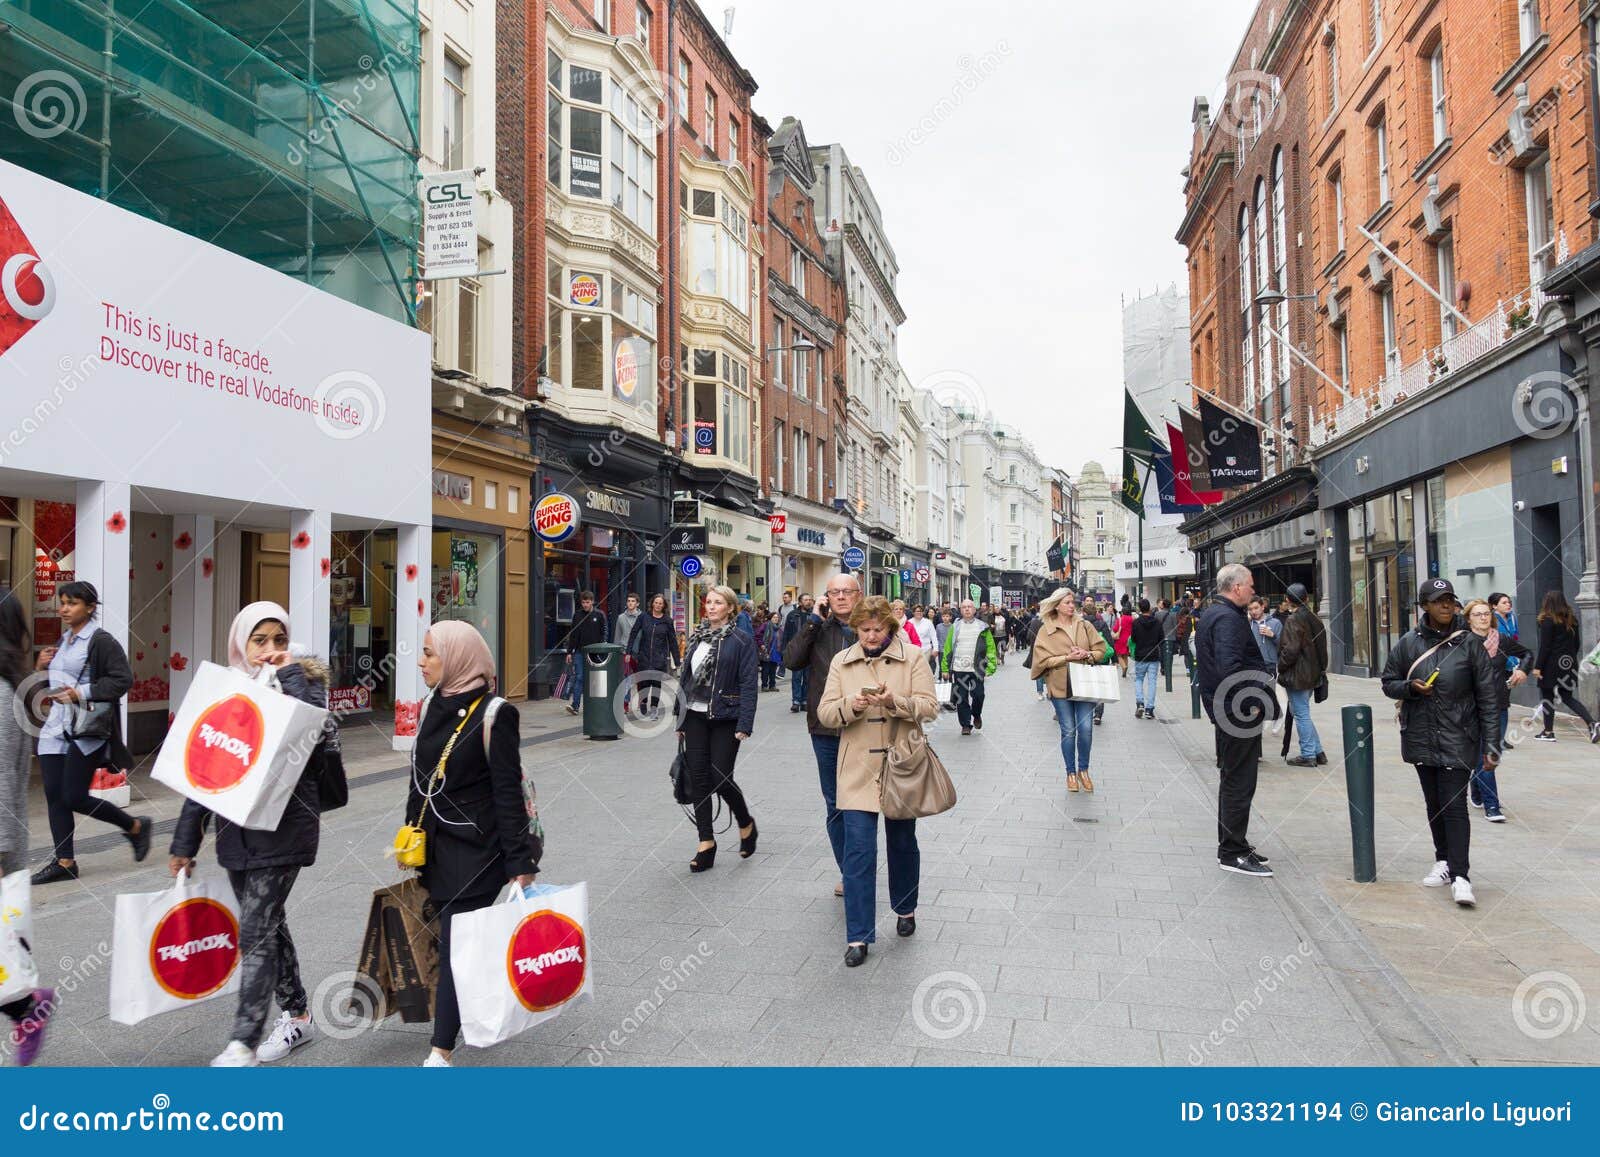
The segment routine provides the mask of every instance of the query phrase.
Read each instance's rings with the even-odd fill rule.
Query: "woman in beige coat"
[[[1034,679],[1044,679],[1046,691],[1057,717],[1069,792],[1095,790],[1089,771],[1095,702],[1073,698],[1068,663],[1101,664],[1109,661],[1113,653],[1098,630],[1077,612],[1075,594],[1068,588],[1059,588],[1040,604],[1041,625],[1034,642],[1031,673]]]
[[[862,600],[849,619],[858,641],[834,657],[817,713],[821,725],[839,730],[837,801],[844,827],[843,880],[847,928],[846,966],[862,964],[875,937],[877,838],[881,780],[889,748],[938,714],[931,671],[921,652],[904,637],[887,599],[876,596]],[[913,820],[884,819],[891,907],[897,916],[897,935],[914,935],[920,871],[920,855]]]

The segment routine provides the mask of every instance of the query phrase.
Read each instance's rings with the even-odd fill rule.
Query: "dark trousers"
[[[1573,693],[1573,689],[1570,682],[1550,685],[1540,685],[1541,706],[1544,730],[1553,731],[1554,703],[1557,697],[1591,729],[1595,723],[1594,718]]]
[[[737,723],[734,719],[710,721],[705,712],[687,711],[682,726],[685,744],[685,755],[693,792],[695,821],[699,838],[703,843],[714,839],[711,796],[719,796],[732,811],[741,828],[750,825],[751,819],[744,797],[733,777],[740,743],[736,736]]]
[[[227,872],[239,906],[240,991],[232,1038],[254,1049],[261,1043],[274,996],[280,1008],[297,1017],[306,1014],[309,1005],[301,979],[296,951],[286,923],[286,903],[300,869],[294,865]]]
[[[69,741],[69,750],[63,754],[40,754],[39,759],[47,805],[48,820],[57,859],[74,860],[75,813],[85,815],[117,827],[126,833],[132,830],[135,820],[119,808],[88,793],[95,769],[103,765],[105,744],[88,754],[81,752],[76,743]]]
[[[975,672],[956,672],[953,676],[955,705],[959,723],[964,728],[970,727],[975,719],[981,723],[985,696],[984,678]]]
[[[30,995],[11,1002],[0,1005],[0,1013],[15,1022],[19,1023],[25,1019],[32,1013],[35,1003],[34,998]]]
[[[811,740],[817,764],[820,789],[825,805],[825,826],[831,850],[837,866],[843,871],[844,863],[844,830],[842,814],[837,807],[837,764],[840,741],[838,735],[812,735]]]
[[[842,811],[844,836],[844,882],[847,934],[847,943],[875,943],[875,925],[878,813],[852,810]],[[890,906],[897,915],[914,915],[918,903],[920,870],[920,852],[916,838],[914,819],[896,820],[884,818]]]
[[[791,698],[792,704],[802,707],[806,706],[809,668],[801,668],[791,671]]]
[[[459,1004],[450,961],[453,916],[482,909],[494,903],[499,893],[492,892],[474,897],[461,897],[440,906],[438,917],[438,978],[436,988],[433,1031],[430,1043],[432,1047],[449,1051],[457,1046],[461,1028]]]
[[[1425,801],[1436,861],[1447,861],[1452,876],[1470,880],[1468,858],[1470,835],[1468,804],[1468,786],[1471,769],[1428,765],[1416,765]]]
[[[1187,674],[1192,677],[1195,661],[1190,641],[1187,637],[1182,639],[1175,639],[1175,654],[1182,656]]]
[[[1260,732],[1244,737],[1236,736],[1218,726],[1216,730],[1219,762],[1218,815],[1218,860],[1231,860],[1248,853],[1251,849],[1247,836],[1249,817],[1257,782],[1258,768],[1262,752]]]
[[[761,678],[761,688],[769,690],[776,690],[778,663],[764,659],[760,664]]]

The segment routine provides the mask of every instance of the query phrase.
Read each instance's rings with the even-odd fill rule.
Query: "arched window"
[[[1245,404],[1249,405],[1254,396],[1254,342],[1252,332],[1254,266],[1251,251],[1251,228],[1249,210],[1247,206],[1240,209],[1238,230],[1239,242],[1239,255],[1238,270],[1242,319],[1242,354],[1243,380],[1242,385]]]

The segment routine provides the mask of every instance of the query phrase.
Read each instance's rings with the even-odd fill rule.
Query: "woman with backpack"
[[[1600,726],[1574,694],[1578,679],[1578,659],[1581,645],[1577,617],[1560,590],[1551,590],[1544,596],[1538,616],[1538,649],[1532,674],[1538,685],[1543,716],[1543,730],[1534,738],[1554,743],[1554,701],[1558,695],[1565,705],[1586,724],[1591,743],[1600,743]]]
[[[431,1050],[422,1067],[448,1067],[460,1034],[461,1016],[451,965],[451,927],[454,916],[490,906],[508,883],[525,888],[535,881],[543,848],[542,830],[521,772],[519,714],[514,706],[494,696],[495,662],[486,641],[473,626],[459,621],[436,621],[424,635],[420,669],[429,691],[413,749],[405,823],[420,827],[425,835],[420,881],[428,893],[438,920],[438,971]]]
[[[286,920],[287,902],[300,870],[316,863],[323,807],[339,806],[347,794],[336,717],[327,716],[322,737],[312,752],[275,831],[249,830],[217,815],[193,799],[184,802],[169,849],[169,869],[172,877],[191,870],[208,826],[214,826],[217,861],[226,869],[239,906],[240,990],[230,1044],[211,1063],[212,1067],[249,1067],[282,1059],[313,1039],[313,1027],[296,951]],[[257,602],[246,606],[234,619],[228,636],[231,669],[253,679],[266,667],[274,668],[279,687],[286,696],[326,708],[329,670],[319,659],[291,655],[288,631],[289,613],[277,603]],[[274,996],[281,1011],[266,1042],[262,1041]]]

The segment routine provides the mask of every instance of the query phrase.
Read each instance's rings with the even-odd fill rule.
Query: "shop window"
[[[468,622],[476,627],[488,642],[498,671],[501,657],[501,622],[502,544],[499,538],[436,527],[432,535],[432,595],[433,619]]]
[[[1347,661],[1354,666],[1371,667],[1371,631],[1368,616],[1368,593],[1367,550],[1364,507],[1356,504],[1347,510],[1348,550],[1348,572],[1350,584],[1350,635]]]

